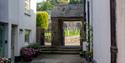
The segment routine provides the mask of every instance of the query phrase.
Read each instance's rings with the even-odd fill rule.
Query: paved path
[[[69,36],[65,37],[64,43],[65,41],[65,46],[80,46],[80,36]],[[51,43],[45,42],[45,45],[51,45]]]
[[[43,55],[42,55],[37,58],[36,58],[31,62],[29,62],[29,63],[83,63],[82,61],[82,57],[81,59],[79,55],[75,55],[65,54],[66,55],[62,54],[45,54]],[[22,63],[28,63],[28,62],[21,62]]]

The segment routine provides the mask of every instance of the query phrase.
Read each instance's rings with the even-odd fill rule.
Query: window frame
[[[30,35],[31,37],[31,30],[25,29],[24,36],[24,40],[26,43],[30,43],[31,39]],[[28,35],[26,37],[26,33],[28,32]]]
[[[24,0],[24,14],[28,16],[30,16],[30,9],[31,5],[30,7],[31,1],[32,0]]]

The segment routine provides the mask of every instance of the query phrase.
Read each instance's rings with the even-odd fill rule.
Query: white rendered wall
[[[20,49],[24,46],[26,42],[24,41],[25,35],[24,36],[25,29],[31,30],[30,37],[30,43],[36,42],[36,0],[31,0],[30,5],[30,9],[31,7],[30,12],[30,16],[25,15],[24,13],[25,11],[24,12],[25,7],[24,9],[25,2],[24,1],[26,0],[9,0],[9,20],[8,25],[9,23],[8,39],[8,44],[9,42],[8,48],[9,46],[8,51],[8,56],[10,59],[11,55],[11,27],[10,27],[12,24],[17,25],[18,30],[17,31],[17,35],[18,33],[17,37],[16,41],[17,40],[15,44],[15,53],[14,51],[15,55],[15,56],[19,56],[20,54]],[[20,29],[24,30],[21,32]]]
[[[93,15],[92,13],[93,17],[92,15],[93,23],[93,46],[94,60],[98,63],[110,63],[110,59],[111,61],[110,56],[110,46],[111,42],[110,37],[110,0],[94,0],[92,4],[93,4],[93,11],[92,9],[93,13],[92,11]]]
[[[15,37],[17,37],[15,45],[15,56],[19,56],[20,54],[20,50],[25,44],[24,40],[25,36],[24,35],[25,29],[27,29],[31,30],[30,41],[30,43],[36,42],[36,0],[31,0],[30,7],[31,7],[30,12],[30,16],[25,15],[24,12],[24,2],[25,4],[24,0],[0,0],[0,22],[7,23],[6,26],[6,31],[5,40],[9,41],[8,42],[8,44],[4,44],[7,46],[5,52],[6,52],[5,56],[8,56],[6,57],[11,58],[11,26],[13,25],[17,25],[17,34],[16,32],[17,36]],[[20,30],[21,29],[24,31],[20,32]]]
[[[0,22],[6,22],[7,24],[8,20],[8,0],[0,0]]]
[[[24,12],[24,8],[25,10],[24,6],[25,2],[24,4],[24,0],[18,0],[19,4],[18,3],[19,7],[19,13],[20,11],[19,16],[18,22],[19,20],[19,25],[18,30],[19,28],[18,33],[18,44],[16,45],[18,48],[15,52],[17,57],[18,56],[20,55],[20,50],[26,43],[24,40],[25,36],[24,33],[26,29],[31,30],[30,37],[30,43],[36,42],[36,0],[31,0],[30,7],[31,7],[30,12],[30,16],[25,15]],[[21,28],[23,31],[20,31]]]
[[[117,38],[118,50],[118,54],[117,63],[125,63],[125,0],[116,0],[117,2],[116,6],[117,5],[116,15],[117,13],[117,19],[116,17],[117,21],[117,25],[116,23],[117,31]]]
[[[9,20],[11,24],[15,24],[18,25],[19,20],[18,22],[19,12],[20,14],[19,9],[19,4],[18,6],[19,2],[18,0],[8,0],[9,4],[8,3],[9,6],[8,8],[9,10],[8,9],[9,13],[8,17],[9,15]]]

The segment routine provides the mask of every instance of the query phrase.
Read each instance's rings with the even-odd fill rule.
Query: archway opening
[[[81,21],[65,21],[63,22],[63,26],[64,40],[64,45],[67,46],[80,46],[80,32],[82,24]]]

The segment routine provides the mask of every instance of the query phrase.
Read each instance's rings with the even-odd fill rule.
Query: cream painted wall
[[[93,0],[95,1],[90,0],[92,1],[92,7],[93,5],[92,12],[94,14],[90,15],[92,16],[93,26],[93,46],[94,60],[98,63],[110,63],[111,59],[110,58],[110,46],[111,42],[110,37],[110,0]]]
[[[116,15],[117,19],[116,17],[117,21],[116,25],[117,29],[117,38],[118,50],[118,54],[117,63],[125,63],[125,0],[115,0],[117,1],[116,6],[117,4],[117,8],[116,12],[117,16]]]

